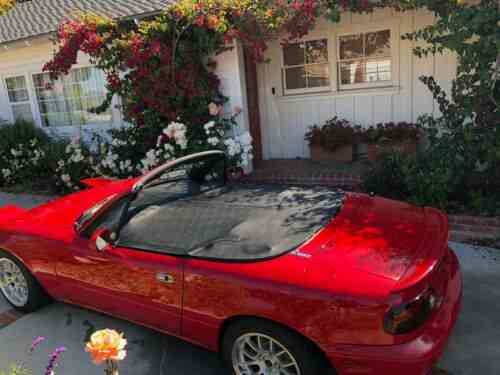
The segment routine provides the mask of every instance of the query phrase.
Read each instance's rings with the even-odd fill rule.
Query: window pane
[[[363,37],[362,33],[357,35],[353,35],[345,36],[340,37],[340,59],[344,60],[347,59],[352,59],[362,57],[364,56]]]
[[[310,65],[306,66],[307,75],[308,79],[308,87],[324,87],[329,86],[330,82],[329,81],[329,69],[328,64],[319,64],[315,65]]]
[[[294,43],[284,47],[283,51],[284,55],[284,65],[286,66],[303,65],[305,62],[304,47],[305,47],[303,43]]]
[[[371,60],[365,61],[361,60],[355,61],[345,62],[341,64],[341,69],[340,73],[341,77],[341,83],[344,84],[369,83],[387,81],[391,80],[391,59],[381,59],[379,60]]]
[[[321,63],[328,62],[328,48],[327,39],[323,39],[319,40],[311,41],[306,43],[306,63]]]
[[[52,99],[53,100],[57,98],[56,93],[54,90],[47,89],[44,87],[37,87],[36,90],[37,98],[40,100],[48,100]]]
[[[29,101],[29,95],[27,90],[18,90],[10,91],[9,89],[8,93],[10,102],[13,103],[24,102]]]
[[[13,116],[14,116],[14,120],[20,120],[33,121],[33,116],[31,111],[31,107],[29,103],[25,103],[27,104],[17,104],[12,106]]]
[[[382,81],[386,81],[391,80],[391,59],[381,59],[379,60],[370,60],[366,62],[367,81],[369,82]]]
[[[49,76],[50,75],[46,73],[44,74],[37,74],[33,75],[33,77],[34,83],[37,88],[43,88],[47,86],[47,85],[51,83]]]
[[[359,61],[355,61],[345,62],[341,63],[340,68],[341,84],[350,84],[361,83],[365,82],[364,64],[362,60],[357,60]]]
[[[307,88],[306,78],[305,67],[298,67],[296,68],[289,68],[285,70],[285,80],[286,84],[285,86],[287,90]]]
[[[66,112],[67,110],[66,102],[63,100],[46,100],[48,101],[43,101],[39,102],[39,106],[41,114],[55,113],[59,113]]]
[[[26,81],[24,76],[20,76],[18,77],[11,77],[6,79],[6,83],[8,91],[9,90],[16,90],[25,89],[26,87]]]
[[[381,31],[369,33],[365,34],[366,42],[366,57],[373,57],[390,56],[391,52],[390,40],[391,35],[390,30],[385,30]]]
[[[24,76],[17,77],[10,77],[5,80],[7,88],[10,103],[14,103],[25,102],[29,101],[29,93],[26,86],[26,80]]]
[[[103,73],[94,68],[79,68],[73,70],[66,76],[52,84],[50,88],[46,86],[51,83],[48,74],[40,74],[34,75],[34,80],[36,88],[36,92],[43,124],[46,126],[76,126],[89,124],[106,123],[110,123],[112,118],[110,110],[102,114],[97,115],[90,112],[90,109],[97,107],[104,101],[105,95],[105,82]]]

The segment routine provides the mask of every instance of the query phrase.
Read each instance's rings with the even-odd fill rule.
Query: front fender
[[[0,223],[10,221],[21,218],[22,217],[29,211],[15,205],[8,205],[1,208],[0,209]]]
[[[55,262],[52,253],[54,250],[54,244],[47,240],[42,238],[34,238],[30,236],[22,234],[15,234],[6,232],[0,230],[0,252],[4,252],[15,258],[27,268],[27,269],[40,284],[48,294],[54,297],[54,293],[59,283],[55,273]]]

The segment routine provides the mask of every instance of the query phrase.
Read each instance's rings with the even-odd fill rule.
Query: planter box
[[[374,163],[381,155],[392,152],[397,152],[409,156],[416,155],[417,151],[417,141],[406,141],[408,142],[391,143],[369,144],[368,147],[368,159]]]
[[[349,162],[353,162],[353,146],[349,145],[343,146],[333,151],[328,150],[318,145],[311,145],[311,159],[314,161],[328,161]]]

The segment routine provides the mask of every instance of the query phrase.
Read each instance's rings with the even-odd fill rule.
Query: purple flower
[[[49,362],[46,368],[45,375],[53,375],[54,373],[54,369],[57,365],[57,361],[60,355],[67,350],[65,347],[58,347],[60,348],[56,348],[49,358]]]
[[[37,347],[39,345],[45,340],[45,337],[40,336],[38,337],[37,337],[33,340],[29,350],[29,353],[33,353],[33,352]]]

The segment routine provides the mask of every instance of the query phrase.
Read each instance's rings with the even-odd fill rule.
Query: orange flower
[[[105,329],[103,330],[97,331],[91,336],[90,340],[86,345],[86,351],[91,354],[92,359],[96,364],[100,364],[108,360],[117,361],[123,360],[126,356],[125,346],[127,345],[127,340],[123,339],[123,334],[119,334],[116,330]]]
[[[207,18],[207,25],[209,29],[215,30],[217,27],[219,23],[219,19],[217,16],[213,15],[209,15]]]

